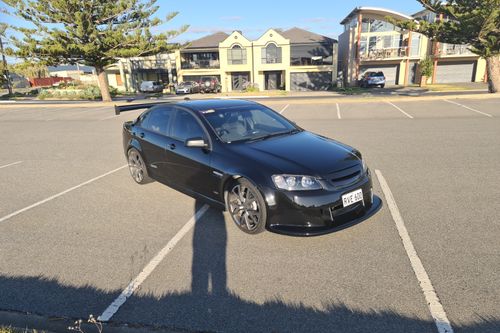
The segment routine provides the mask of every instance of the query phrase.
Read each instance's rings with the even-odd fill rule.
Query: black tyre
[[[130,173],[135,182],[139,184],[144,184],[150,182],[150,178],[148,176],[147,169],[143,159],[139,151],[135,148],[131,148],[128,152],[128,164]]]
[[[265,230],[267,218],[267,208],[263,197],[259,190],[250,182],[243,178],[239,178],[228,187],[228,192],[226,196],[226,207],[236,225],[243,231],[250,234],[257,234],[262,232]]]
[[[380,85],[381,88],[384,88],[385,86],[385,84]]]

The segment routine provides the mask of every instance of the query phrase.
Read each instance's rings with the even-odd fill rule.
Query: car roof
[[[229,100],[227,99],[206,99],[204,100],[187,100],[180,102],[176,103],[177,105],[185,107],[190,109],[194,111],[203,111],[211,109],[219,109],[236,107],[241,106],[241,107],[253,105],[257,105],[258,103],[246,100],[234,99]]]

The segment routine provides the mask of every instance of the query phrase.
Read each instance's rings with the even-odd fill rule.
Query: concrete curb
[[[452,92],[455,94],[445,95],[415,96],[407,95],[388,95],[380,96],[374,95],[366,96],[348,96],[342,95],[329,97],[327,96],[294,96],[272,97],[242,96],[234,97],[234,99],[246,99],[275,104],[282,104],[283,102],[293,104],[319,104],[342,103],[359,103],[383,101],[420,101],[444,99],[489,99],[500,98],[500,94],[491,94],[487,93],[481,94],[473,94],[469,93],[459,94]],[[0,109],[8,109],[14,106],[17,108],[64,108],[73,107],[84,108],[107,107],[105,106],[113,107],[116,105],[125,104],[129,105],[138,104],[171,101],[181,101],[181,99],[174,99],[170,98],[168,99],[136,100],[131,102],[122,101],[104,102],[65,103],[65,102],[52,103],[42,102],[19,103],[15,102],[4,103],[0,103]],[[215,96],[212,98],[225,99],[231,99],[226,96]],[[193,98],[190,100],[202,100],[206,98]]]
[[[0,310],[0,326],[20,328],[22,332],[25,328],[49,333],[56,332],[66,333],[71,332],[68,327],[74,324],[75,319],[56,317],[44,317],[39,315],[10,311],[4,311]],[[149,333],[153,332],[164,333],[188,333],[191,331],[183,330],[175,330],[159,327],[131,327],[124,325],[109,323],[103,323],[103,333]],[[82,323],[81,326],[84,332],[89,333],[98,332],[94,325],[86,323]]]

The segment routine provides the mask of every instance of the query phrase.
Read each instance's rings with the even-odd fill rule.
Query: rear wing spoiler
[[[115,115],[120,115],[121,112],[127,111],[131,111],[141,109],[146,109],[150,108],[154,106],[165,104],[171,104],[176,103],[173,101],[162,101],[164,102],[144,103],[140,104],[120,105],[115,105],[114,107],[115,111]]]

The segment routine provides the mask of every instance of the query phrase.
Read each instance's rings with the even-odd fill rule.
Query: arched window
[[[246,49],[242,48],[240,45],[236,44],[229,49],[228,50],[228,63],[231,65],[246,64]]]
[[[274,43],[270,43],[264,48],[262,48],[262,63],[268,63],[266,64],[275,63],[281,63],[281,47],[279,47],[275,44]]]

